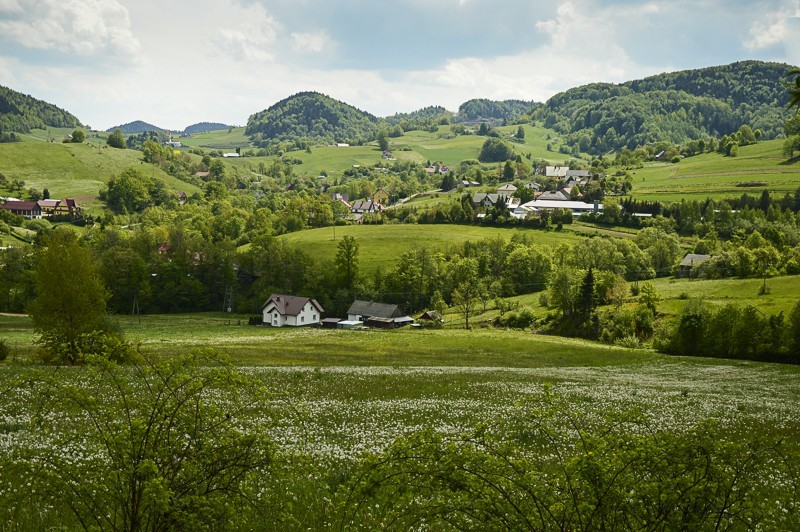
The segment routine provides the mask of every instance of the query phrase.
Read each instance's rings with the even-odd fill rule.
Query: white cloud
[[[280,25],[260,4],[253,4],[242,10],[241,17],[238,24],[233,28],[223,28],[218,31],[214,41],[217,46],[227,55],[237,60],[270,61],[274,59],[274,55],[269,47],[275,42]]]
[[[329,43],[329,39],[323,31],[318,33],[292,33],[291,37],[293,41],[295,50],[302,53],[318,53],[324,50]]]
[[[800,33],[800,8],[787,5],[782,9],[764,14],[752,23],[749,32],[749,38],[742,43],[747,50],[756,51],[778,45],[785,45],[796,50],[800,47],[798,39]],[[797,50],[794,55],[797,56]]]
[[[132,56],[139,50],[139,43],[132,33],[127,9],[116,0],[43,0],[16,12],[17,4],[12,0],[1,0],[5,11],[13,16],[0,21],[0,34],[15,41],[24,47],[41,50],[59,50],[84,56],[108,54],[118,56]]]
[[[22,9],[17,0],[0,0],[0,13],[21,13]]]

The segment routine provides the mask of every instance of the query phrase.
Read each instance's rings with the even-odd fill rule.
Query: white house
[[[262,306],[263,324],[275,327],[290,326],[303,326],[320,324],[321,319],[321,315],[324,311],[320,304],[314,299],[304,297],[272,294]]]
[[[555,166],[546,166],[546,171],[545,173],[546,177],[564,178],[569,170],[569,167]]]

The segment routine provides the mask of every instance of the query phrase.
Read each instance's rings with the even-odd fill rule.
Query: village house
[[[507,196],[511,196],[517,189],[517,187],[512,184],[509,183],[502,186],[497,189],[497,193],[500,194]]]
[[[314,299],[296,296],[272,294],[262,306],[262,320],[264,325],[275,327],[292,326],[296,327],[320,324],[321,316],[324,311],[320,304]]]
[[[546,177],[560,178],[564,178],[569,170],[569,167],[555,166],[546,166],[545,173]]]
[[[562,190],[558,190],[556,191],[547,191],[543,192],[537,196],[536,200],[547,201],[570,201],[570,195],[568,191]]]
[[[472,199],[473,206],[489,208],[497,206],[498,203],[507,204],[507,196],[495,193],[474,193]]]
[[[384,206],[381,204],[372,200],[371,198],[366,200],[358,200],[352,203],[350,210],[351,213],[356,214],[361,214],[374,213],[379,212],[384,210]]]
[[[378,188],[372,196],[372,201],[381,205],[386,206],[389,204],[389,198],[390,200],[389,194],[382,188]]]

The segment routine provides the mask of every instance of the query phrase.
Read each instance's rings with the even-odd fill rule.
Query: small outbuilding
[[[430,310],[423,313],[418,319],[421,321],[429,321],[444,322],[442,315],[438,311],[434,310]]]
[[[685,256],[678,266],[677,277],[686,278],[698,275],[693,272],[694,268],[711,258],[711,255],[689,253]]]

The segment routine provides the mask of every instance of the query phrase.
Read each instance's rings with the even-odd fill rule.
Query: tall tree
[[[355,238],[349,235],[345,235],[339,243],[335,262],[340,282],[347,290],[351,289],[358,274],[358,261],[359,245]]]
[[[476,306],[481,301],[481,285],[478,273],[478,263],[476,259],[472,258],[463,258],[453,266],[452,279],[455,283],[455,287],[452,293],[452,302],[457,311],[464,316],[466,329],[470,328],[469,320],[473,313]]]
[[[37,253],[34,273],[36,296],[28,308],[35,330],[40,336],[39,342],[51,358],[57,358],[63,362],[72,364],[80,361],[80,339],[82,335],[105,329],[106,303],[109,296],[94,265],[90,251],[82,246],[73,232],[66,230],[57,230],[42,239],[41,246]]]

